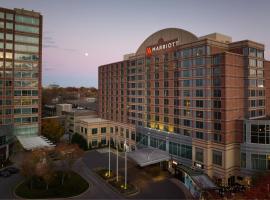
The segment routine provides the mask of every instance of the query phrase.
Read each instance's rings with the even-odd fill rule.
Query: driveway
[[[128,176],[128,181],[132,182],[138,187],[140,192],[135,195],[129,198],[142,199],[185,199],[184,192],[170,179],[173,179],[168,172],[162,172],[160,176],[154,177],[150,174],[148,169],[142,168],[137,167],[132,161],[128,161],[128,168],[127,172]],[[86,152],[83,160],[87,167],[91,170],[100,167],[104,167],[108,168],[108,153],[105,152],[101,153],[95,150]],[[119,156],[119,174],[124,175],[124,160],[123,155]],[[111,152],[111,169],[116,171],[116,155]]]

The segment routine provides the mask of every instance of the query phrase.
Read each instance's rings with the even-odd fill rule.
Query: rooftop
[[[109,122],[109,120],[101,119],[103,118],[99,118],[87,117],[89,118],[84,118],[80,119],[81,122],[92,123],[102,123]]]

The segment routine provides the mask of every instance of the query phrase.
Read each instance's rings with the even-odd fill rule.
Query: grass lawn
[[[81,177],[81,176],[74,172],[71,172],[69,178],[66,178],[63,185],[61,185],[61,176],[59,171],[57,174],[57,178],[49,185],[49,189],[47,191],[46,189],[46,185],[43,181],[35,180],[33,182],[33,187],[34,188],[30,189],[30,181],[28,180],[25,181],[18,186],[15,191],[16,195],[23,198],[34,199],[56,198],[62,198],[74,196],[78,195],[87,190],[89,186],[88,182]]]

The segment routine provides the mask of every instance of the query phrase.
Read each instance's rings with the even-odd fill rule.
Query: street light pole
[[[116,172],[117,174],[116,175],[116,179],[118,183],[118,138],[119,140],[118,136],[118,132],[117,134],[116,147],[117,154],[116,165],[117,170]]]
[[[109,139],[109,178],[111,174],[110,173],[111,169],[110,168],[111,168],[110,163],[110,151],[111,141],[110,137],[111,139],[111,131],[110,129]]]
[[[124,143],[125,151],[125,189],[127,189],[127,147],[126,138],[125,140],[125,145]]]

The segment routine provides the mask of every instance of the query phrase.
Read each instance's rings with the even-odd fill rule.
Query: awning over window
[[[25,150],[30,150],[42,148],[48,148],[56,146],[54,145],[49,140],[42,136],[32,135],[28,135],[30,136],[17,136],[17,138],[18,140]]]
[[[127,156],[134,161],[140,166],[142,167],[158,163],[164,161],[169,161],[170,157],[168,153],[168,152],[158,149],[152,148],[146,147],[148,148],[144,148],[133,151],[127,153]]]

